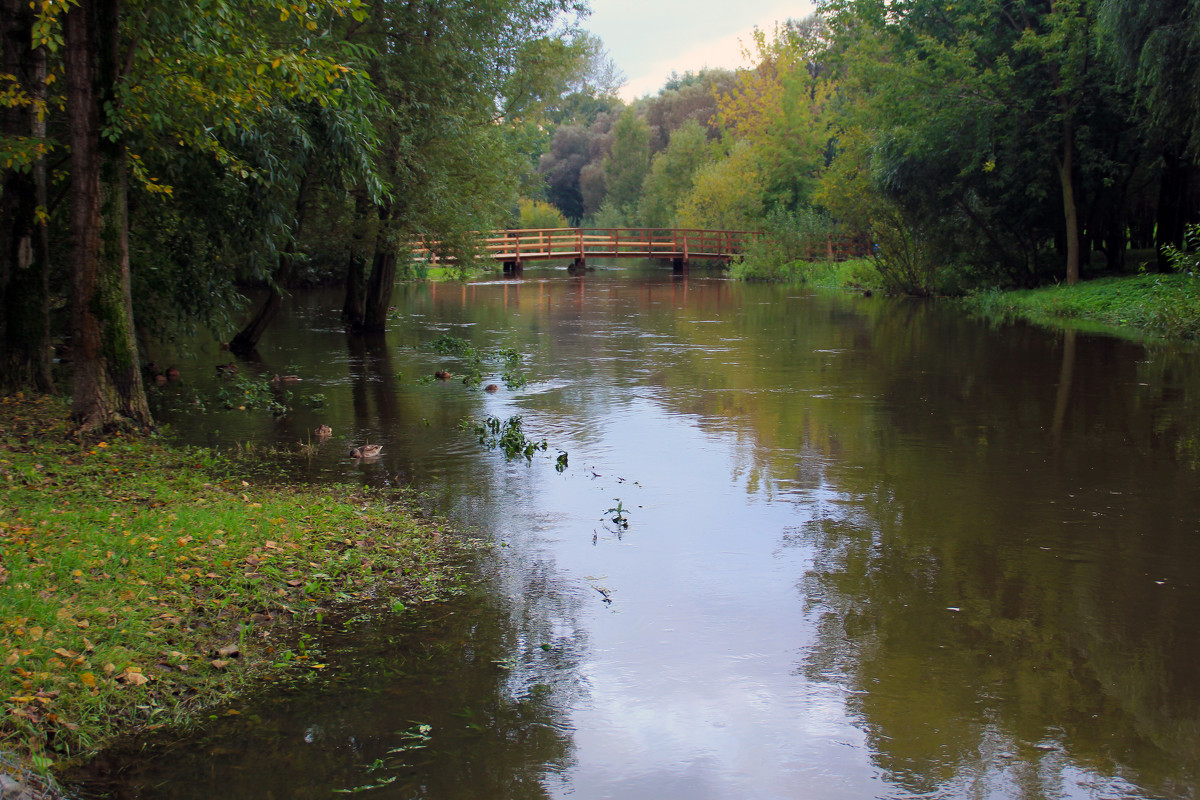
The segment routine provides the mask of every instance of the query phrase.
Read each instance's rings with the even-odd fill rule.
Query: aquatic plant
[[[470,387],[480,385],[489,366],[498,365],[502,368],[501,378],[507,388],[516,389],[524,387],[528,382],[528,377],[520,371],[523,360],[523,356],[513,348],[503,348],[481,351],[465,339],[448,334],[442,334],[427,345],[436,352],[461,358],[463,363],[459,371],[463,374],[462,382]]]
[[[606,510],[604,513],[613,523],[624,529],[628,529],[629,523],[627,513],[628,509],[625,508],[620,498],[613,498],[617,503],[617,505]]]
[[[539,442],[531,440],[524,434],[521,416],[514,416],[503,422],[497,417],[488,417],[482,423],[473,425],[465,420],[460,427],[471,431],[478,437],[479,443],[490,449],[502,449],[509,460],[523,455],[528,462],[536,452],[547,450],[548,444],[544,440]],[[560,458],[565,467],[565,453]]]

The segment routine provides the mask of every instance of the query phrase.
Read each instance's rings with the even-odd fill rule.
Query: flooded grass
[[[437,598],[452,588],[451,541],[436,524],[420,520],[403,502],[353,486],[297,487],[241,481],[238,463],[207,451],[172,448],[156,440],[120,437],[81,442],[67,438],[66,406],[54,398],[0,397],[0,678],[0,746],[41,772],[129,732],[186,723],[208,708],[238,695],[267,675],[289,669],[322,670],[318,657],[288,643],[286,623],[317,619],[335,604],[383,597],[395,610]]]
[[[1087,323],[1134,331],[1154,337],[1193,339],[1200,335],[1200,281],[1187,274],[1148,274],[1136,276],[1096,279],[1072,286],[1060,285],[1038,289],[1005,292],[997,291],[980,292],[962,300],[967,308],[989,317],[1007,319],[1020,318],[1039,324]]]

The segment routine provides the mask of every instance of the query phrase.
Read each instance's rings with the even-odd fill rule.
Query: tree
[[[1117,99],[1107,92],[1112,80],[1097,57],[1096,3],[1091,0],[1031,0],[1002,4],[971,0],[951,6],[923,0],[901,3],[878,0],[832,0],[822,6],[829,17],[844,80],[856,75],[872,88],[869,94],[858,87],[861,125],[877,131],[887,153],[881,185],[898,197],[916,198],[934,188],[944,207],[996,245],[1023,234],[1003,229],[1006,224],[994,208],[1003,203],[1028,208],[1048,190],[1058,196],[1058,221],[1051,233],[1062,252],[1067,282],[1078,281],[1083,259],[1085,208],[1095,198],[1084,193],[1085,181],[1103,184],[1125,167],[1112,161],[1110,151],[1091,145],[1081,133],[1106,124],[1118,125],[1111,135],[1121,136],[1121,114],[1109,113]]]
[[[649,173],[644,182],[642,195],[639,205],[639,216],[643,224],[652,227],[673,227],[677,220],[677,206],[693,185],[695,173],[711,158],[711,150],[705,128],[694,119],[690,119],[672,133],[669,142],[665,150],[655,155]]]
[[[633,108],[627,108],[614,125],[612,149],[603,164],[608,201],[629,216],[635,212],[650,165],[650,128]]]
[[[31,388],[45,393],[53,388],[49,341],[49,245],[45,218],[47,199],[45,155],[46,47],[33,45],[33,32],[36,16],[32,5],[21,0],[0,1],[0,48],[3,58],[0,76],[0,153],[4,153],[0,184],[0,232],[0,345],[3,349],[0,361],[0,386],[10,389]]]
[[[425,240],[439,257],[465,267],[476,258],[474,231],[489,229],[507,221],[515,204],[524,156],[504,127],[540,109],[572,72],[565,64],[574,57],[572,50],[545,39],[561,13],[580,10],[567,0],[453,0],[437,3],[380,2],[361,24],[348,25],[346,37],[373,52],[369,72],[389,111],[377,121],[380,133],[379,168],[391,187],[389,197],[373,203],[356,204],[360,216],[356,227],[374,232],[364,243],[366,252],[351,258],[346,304],[351,330],[374,334],[384,329],[401,250],[409,242]],[[361,301],[350,293],[362,287]]]
[[[251,176],[227,145],[238,129],[263,108],[282,99],[309,99],[324,104],[335,103],[356,78],[355,72],[316,50],[313,33],[328,16],[360,13],[358,0],[329,0],[300,7],[271,2],[219,0],[200,6],[176,5],[168,9],[118,0],[84,0],[73,5],[41,3],[33,29],[33,42],[61,56],[66,85],[65,120],[71,148],[70,271],[73,416],[81,432],[127,424],[143,430],[153,426],[140,376],[130,282],[127,180],[131,171],[139,186],[158,194],[171,191],[146,171],[139,153],[127,154],[130,140],[157,151],[177,146],[203,151],[231,170]]]
[[[1200,218],[1200,188],[1197,184],[1196,160],[1200,157],[1200,110],[1194,100],[1195,87],[1200,79],[1200,12],[1194,3],[1183,0],[1103,0],[1099,22],[1111,46],[1106,52],[1116,65],[1122,82],[1134,95],[1134,112],[1144,135],[1158,148],[1162,162],[1155,230],[1155,244],[1162,268],[1169,267],[1166,247],[1182,248],[1185,241],[1185,227]]]
[[[835,89],[831,76],[820,62],[825,45],[825,28],[815,16],[805,20],[777,27],[770,37],[760,29],[755,30],[753,40],[755,67],[738,73],[735,85],[720,97],[718,119],[722,129],[753,146],[766,184],[765,208],[791,211],[809,205],[816,178],[824,167],[831,138],[829,108]]]
[[[763,214],[764,183],[752,146],[747,142],[736,142],[726,158],[708,164],[700,168],[695,175],[693,188],[684,198],[678,208],[678,221],[682,227],[736,230],[755,230]]]

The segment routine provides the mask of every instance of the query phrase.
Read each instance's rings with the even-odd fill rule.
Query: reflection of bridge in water
[[[521,229],[493,231],[480,241],[487,258],[503,263],[505,272],[520,272],[526,262],[549,260],[563,260],[571,262],[572,267],[583,268],[590,258],[624,258],[659,259],[670,261],[676,272],[685,272],[692,260],[713,261],[727,263],[742,254],[748,245],[764,234],[758,232],[719,230],[644,228],[559,228],[555,229]],[[414,247],[414,256],[436,262],[436,256],[426,247]]]

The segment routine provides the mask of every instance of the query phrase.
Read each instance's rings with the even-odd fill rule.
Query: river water
[[[240,375],[298,374],[286,416],[220,408],[214,365],[229,355],[207,350],[180,362],[184,380],[162,388],[163,417],[181,441],[225,446],[248,441],[298,451],[318,423],[332,425],[333,438],[292,462],[296,478],[419,487],[454,523],[483,541],[475,567],[486,592],[414,612],[365,611],[312,634],[328,668],[311,680],[254,698],[186,737],[163,735],[102,755],[81,794],[125,798],[326,798],[350,789],[378,798],[1196,798],[1200,793],[1200,370],[1194,348],[1140,345],[1111,337],[981,323],[948,304],[814,293],[638,264],[570,276],[560,268],[527,269],[521,280],[400,287],[386,340],[359,343],[341,332],[336,293],[299,295]],[[470,365],[428,345],[443,334],[468,341],[485,355],[509,347],[522,355],[526,386],[506,387],[500,361],[485,361],[484,382],[500,385],[494,394],[456,379]],[[515,416],[546,451],[509,461],[459,426]],[[384,445],[379,459],[349,460],[348,447],[368,441]]]

